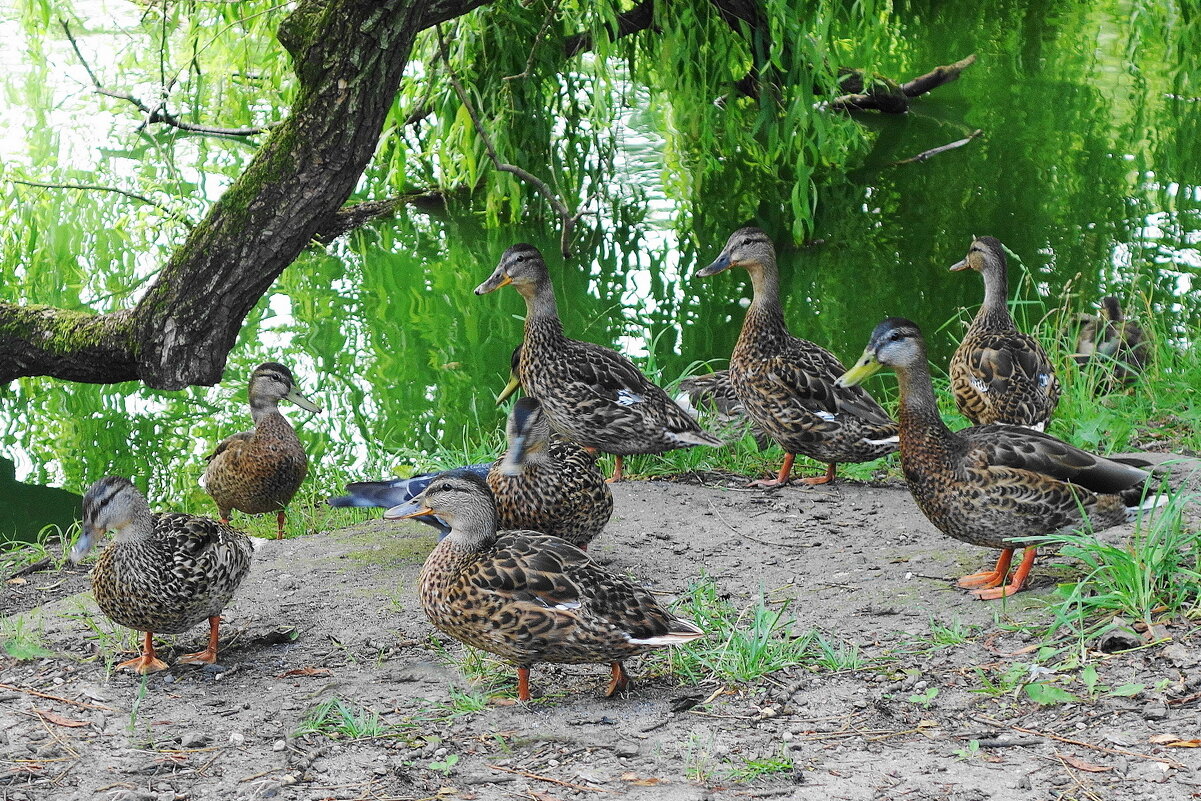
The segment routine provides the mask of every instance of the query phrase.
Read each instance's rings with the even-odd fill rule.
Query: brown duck
[[[249,402],[255,426],[253,430],[239,433],[226,438],[208,458],[208,464],[200,483],[216,503],[222,522],[228,523],[233,509],[249,514],[277,513],[277,538],[284,538],[285,507],[292,499],[307,474],[308,458],[301,443],[292,427],[279,411],[278,403],[285,399],[310,412],[319,412],[320,408],[304,397],[295,387],[292,372],[282,364],[267,362],[259,365],[251,375],[249,386]]]
[[[1073,358],[1080,365],[1097,364],[1102,375],[1097,387],[1098,392],[1109,392],[1135,381],[1145,369],[1150,357],[1150,345],[1141,326],[1125,317],[1119,300],[1111,295],[1101,299],[1099,316],[1086,314],[1079,325]]]
[[[612,492],[596,464],[596,455],[575,444],[553,438],[547,421],[537,400],[526,396],[515,403],[509,417],[507,427],[508,448],[503,456],[492,463],[483,463],[462,468],[483,476],[494,495],[498,514],[498,526],[504,529],[527,529],[561,537],[584,551],[610,519],[613,508]],[[391,507],[405,504],[427,488],[436,475],[425,474],[405,479],[351,483],[346,486],[347,495],[328,499],[330,506]],[[421,519],[445,531],[432,516]]]
[[[206,650],[179,658],[182,663],[214,664],[217,659],[220,615],[249,571],[253,550],[246,534],[209,518],[182,514],[152,514],[144,496],[125,478],[110,475],[95,482],[84,495],[82,532],[69,557],[72,563],[78,564],[109,529],[118,532],[115,541],[103,550],[92,571],[93,595],[102,612],[117,624],[144,632],[143,655],[117,665],[118,669],[129,667],[141,674],[167,669],[167,665],[156,657],[153,633],[181,634],[207,618],[210,628]]]
[[[788,483],[796,454],[828,463],[825,476],[801,479],[806,484],[822,484],[834,479],[837,463],[871,461],[897,450],[897,426],[863,387],[841,387],[835,381],[846,369],[834,355],[815,343],[793,336],[786,327],[780,302],[778,273],[774,244],[765,232],[752,226],[733,232],[718,259],[695,274],[700,277],[712,276],[736,265],[750,274],[755,294],[729,362],[729,380],[749,418],[785,449],[786,457],[776,478],[751,482],[749,486],[771,487]]]
[[[507,248],[493,274],[474,291],[480,296],[510,284],[523,296],[527,307],[523,341],[516,357],[516,375],[524,392],[540,401],[552,428],[566,438],[587,447],[616,456],[616,469],[611,481],[621,480],[624,455],[656,453],[700,445],[720,446],[722,441],[705,431],[660,388],[649,381],[629,359],[605,347],[567,338],[557,311],[552,283],[543,256],[534,246],[522,243]]]
[[[422,606],[435,627],[461,641],[504,658],[517,666],[519,700],[530,700],[529,671],[535,663],[609,663],[612,673],[606,696],[628,688],[629,678],[622,661],[654,649],[684,643],[704,635],[697,625],[664,611],[649,592],[598,566],[584,552],[559,538],[529,531],[496,531],[497,513],[488,487],[478,475],[462,469],[439,475],[408,509],[391,510],[395,517],[439,516],[451,530],[428,557],[418,579]]]
[[[1132,465],[1090,454],[1048,435],[1023,427],[999,424],[970,427],[952,433],[942,421],[933,390],[924,341],[917,325],[903,318],[888,318],[877,326],[859,362],[839,380],[839,384],[854,385],[886,366],[896,371],[900,388],[900,452],[902,468],[915,502],[931,522],[945,534],[974,545],[1002,549],[995,569],[962,578],[959,585],[973,589],[981,599],[1004,598],[1022,589],[1036,556],[1037,544],[1022,539],[1078,530],[1087,524],[1097,531],[1130,521],[1139,509],[1153,508],[1157,501],[1143,499],[1150,491],[1153,474]],[[1023,560],[1007,585],[1006,581],[1014,549],[1025,548]]]
[[[951,267],[952,271],[972,269],[982,274],[985,288],[984,301],[950,362],[951,387],[959,411],[975,425],[1001,423],[1028,427],[1042,432],[1050,419],[1060,397],[1060,386],[1045,350],[1033,337],[1018,331],[1008,309],[1007,262],[1003,245],[993,236],[974,238],[966,257]]]

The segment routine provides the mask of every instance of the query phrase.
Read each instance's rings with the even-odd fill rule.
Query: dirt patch
[[[832,652],[744,684],[689,683],[650,657],[630,663],[636,684],[625,698],[601,698],[608,671],[602,666],[540,666],[533,672],[534,704],[476,706],[482,694],[463,673],[463,647],[435,633],[419,609],[413,582],[434,538],[427,526],[373,522],[320,535],[264,544],[252,575],[226,614],[220,666],[179,666],[145,680],[107,669],[135,639],[99,616],[88,592],[64,593],[83,577],[43,573],[5,591],[6,628],[47,650],[47,656],[5,661],[0,688],[0,797],[7,799],[419,799],[558,799],[613,796],[671,801],[744,798],[847,799],[1180,799],[1201,797],[1201,750],[1170,744],[1201,737],[1201,637],[1187,620],[1164,621],[1173,643],[1094,660],[1096,674],[1060,682],[1039,673],[1040,630],[1050,627],[1049,601],[1058,583],[1080,575],[1080,566],[1058,556],[1039,561],[1032,589],[1003,604],[974,601],[952,585],[955,577],[986,567],[995,554],[944,538],[924,519],[901,484],[854,484],[766,491],[662,482],[616,484],[616,516],[592,547],[595,558],[673,600],[706,575],[735,610],[751,609],[762,592],[775,610],[785,602],[795,636],[818,637]],[[1024,687],[1033,680],[1061,688],[1078,700],[1056,705],[1036,705]],[[167,662],[202,645],[202,626],[162,650]],[[512,682],[508,668],[485,665],[494,686]],[[300,731],[321,719],[326,733],[342,725],[343,737]]]

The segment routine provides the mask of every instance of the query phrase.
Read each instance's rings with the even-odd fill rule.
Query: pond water
[[[1201,270],[1201,129],[1200,46],[1190,45],[1187,19],[1160,30],[1139,3],[1110,3],[1059,15],[999,4],[980,11],[917,3],[897,7],[898,42],[880,58],[880,71],[903,80],[975,52],[979,59],[959,81],[924,97],[906,117],[858,116],[872,134],[872,148],[856,170],[821,181],[811,241],[791,245],[783,203],[763,203],[755,220],[779,242],[785,312],[794,333],[822,343],[847,362],[856,358],[876,321],[891,314],[911,317],[926,329],[936,361],[943,365],[983,293],[978,276],[948,273],[974,235],[994,234],[1018,257],[1010,278],[1019,319],[1032,323],[1057,309],[1086,310],[1101,294],[1117,294],[1139,313],[1165,317],[1181,333],[1198,330],[1201,306],[1193,286]],[[0,459],[12,460],[14,479],[0,480],[0,505],[13,506],[23,485],[49,485],[77,492],[108,472],[136,476],[158,505],[212,513],[211,504],[196,485],[206,455],[222,437],[246,427],[245,381],[257,362],[276,359],[293,367],[301,390],[325,408],[316,416],[286,408],[313,456],[312,493],[423,461],[423,453],[501,438],[502,415],[491,399],[507,378],[510,351],[520,339],[523,304],[511,289],[478,298],[472,292],[510,243],[529,240],[547,253],[568,335],[618,347],[671,381],[699,360],[723,366],[738,334],[749,283],[738,270],[702,281],[690,275],[717,255],[729,233],[749,220],[723,218],[720,180],[711,184],[712,205],[701,204],[683,235],[676,228],[681,206],[659,190],[664,162],[654,116],[630,109],[620,180],[638,189],[645,205],[589,221],[570,264],[557,256],[558,231],[548,223],[487,229],[476,209],[411,210],[300,257],[250,316],[220,386],[168,393],[129,385],[93,386],[27,378],[0,390]],[[101,167],[127,176],[165,162],[195,191],[195,217],[227,180],[194,166],[218,161],[236,166],[250,157],[251,145],[194,137],[143,137],[127,107],[98,103],[62,37],[34,41],[13,18],[0,20],[8,104],[0,110],[0,148],[7,176],[72,176],[79,182]],[[12,212],[0,277],[0,299],[106,309],[127,304],[183,234],[150,209],[135,213],[114,195],[9,187]],[[29,512],[22,536],[61,516],[62,501],[45,500]],[[973,142],[920,163],[895,163],[980,129]],[[131,225],[158,227],[157,248],[126,248]],[[82,42],[89,53],[102,54],[121,40],[96,29]],[[44,254],[34,265],[21,259],[24,247]]]

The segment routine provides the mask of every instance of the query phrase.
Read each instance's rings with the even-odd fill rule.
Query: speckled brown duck
[[[767,448],[773,440],[748,417],[742,404],[734,391],[728,369],[690,376],[680,381],[675,399],[680,406],[695,416],[707,414],[713,415],[719,423],[725,426],[749,431],[760,450]]]
[[[486,484],[473,473],[456,469],[437,477],[407,510],[394,510],[400,518],[435,514],[450,526],[450,533],[435,548],[426,561],[419,578],[421,604],[434,627],[467,644],[497,655],[517,666],[519,700],[530,700],[529,670],[536,663],[609,663],[612,677],[605,695],[627,689],[629,678],[622,661],[654,649],[684,643],[704,635],[698,627],[663,610],[649,592],[598,566],[582,551],[560,538],[529,531],[497,531],[497,512]]]
[[[179,658],[180,663],[214,664],[217,659],[220,615],[249,571],[253,550],[246,534],[209,518],[176,513],[152,514],[144,496],[125,478],[110,475],[94,483],[84,495],[82,533],[69,558],[78,564],[107,531],[116,531],[116,539],[102,551],[92,571],[93,594],[101,611],[116,624],[144,632],[143,655],[119,664],[117,669],[129,667],[141,674],[167,669],[167,665],[156,657],[153,641],[154,633],[179,634],[208,619],[210,631],[206,650]]]
[[[557,310],[552,283],[543,257],[536,247],[522,243],[507,248],[493,274],[474,291],[481,296],[511,283],[527,303],[524,337],[517,358],[517,377],[524,392],[540,401],[552,428],[571,441],[617,457],[613,481],[621,480],[624,455],[658,453],[679,448],[722,444],[719,439],[705,431],[660,388],[649,381],[630,360],[608,348],[566,337]]]
[[[279,402],[285,399],[310,412],[319,412],[320,408],[304,397],[295,386],[291,371],[282,364],[268,362],[259,365],[252,373],[249,385],[249,399],[254,429],[225,438],[208,458],[208,465],[201,479],[201,484],[217,505],[222,522],[228,522],[233,509],[249,514],[277,513],[278,539],[284,538],[285,509],[307,475],[308,457],[293,428],[279,411]]]
[[[788,482],[796,454],[828,463],[825,476],[802,479],[803,483],[818,484],[833,480],[837,464],[865,462],[885,456],[898,449],[897,426],[863,387],[840,387],[835,381],[846,369],[832,353],[814,343],[791,335],[785,323],[779,295],[779,282],[774,245],[766,233],[759,228],[747,227],[732,233],[717,260],[696,273],[706,278],[736,266],[745,269],[751,276],[754,294],[729,363],[730,384],[750,419],[785,450],[786,457],[776,478],[751,482],[750,486],[778,486]]]
[[[924,341],[917,325],[903,318],[888,318],[877,326],[860,361],[838,381],[853,386],[885,366],[896,371],[900,388],[900,458],[909,488],[922,513],[943,533],[970,544],[1002,550],[995,569],[965,577],[958,583],[984,599],[1004,598],[1021,590],[1035,559],[1038,543],[1021,540],[1081,529],[1086,518],[1094,531],[1128,522],[1137,510],[1154,507],[1156,499],[1147,497],[1153,477],[1150,472],[1125,463],[1090,454],[1043,433],[1021,426],[993,424],[950,431],[940,417],[931,380]],[[1006,581],[1014,549],[1025,548],[1023,560],[1007,585]]]
[[[561,537],[584,551],[610,519],[613,508],[612,492],[596,464],[597,456],[577,445],[553,437],[538,400],[526,396],[515,403],[507,421],[507,452],[493,463],[461,467],[483,477],[494,495],[500,529],[526,529]],[[329,499],[332,506],[398,506],[406,503],[428,487],[436,475],[428,474],[405,479],[347,484],[347,495]],[[421,518],[445,530],[432,516]]]
[[[982,274],[985,290],[984,301],[950,362],[951,389],[960,412],[976,425],[1000,423],[1029,427],[1042,432],[1050,419],[1060,397],[1060,386],[1045,350],[1034,338],[1018,330],[1008,310],[1007,259],[1002,243],[992,236],[975,237],[965,258],[949,268],[953,271],[972,269]]]
[[[1097,364],[1102,375],[1096,387],[1099,392],[1109,392],[1135,381],[1145,369],[1150,357],[1150,345],[1141,326],[1125,317],[1118,297],[1108,296],[1101,299],[1099,315],[1087,315],[1080,321],[1073,357],[1079,365]]]

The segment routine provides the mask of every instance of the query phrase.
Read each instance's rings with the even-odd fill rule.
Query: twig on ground
[[[117,711],[110,707],[102,705],[76,701],[58,696],[47,694],[33,689],[5,683],[0,683],[0,689],[6,689],[24,693],[84,708],[108,711]]]
[[[1163,763],[1177,769],[1185,769],[1185,765],[1170,759],[1128,750],[1111,748],[1053,734],[1017,726],[986,718],[980,718],[981,721],[993,725],[1005,727],[1022,733],[1045,738],[1107,753],[1135,757]]]
[[[488,768],[562,786],[582,791],[586,791],[608,793],[612,791],[606,789],[589,785],[585,785],[577,784],[545,776],[527,771],[509,768],[493,764],[487,764]]]
[[[710,507],[718,518],[722,522],[739,537],[761,544],[767,545],[773,547],[804,548],[819,547],[814,543],[786,543],[765,541],[744,533],[730,523],[721,513],[712,501],[708,501]]]
[[[4,581],[8,581],[12,579],[51,568],[55,561],[50,557],[44,557],[37,561],[21,568],[15,571],[10,575],[5,577]]]

